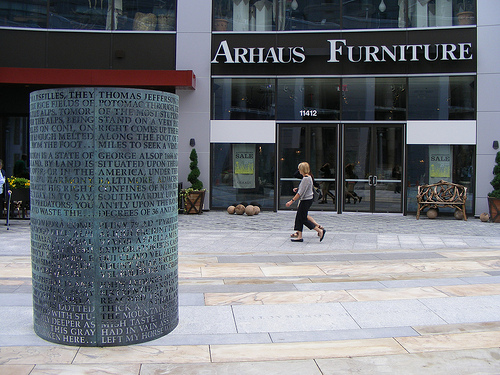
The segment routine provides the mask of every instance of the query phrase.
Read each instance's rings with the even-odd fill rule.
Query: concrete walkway
[[[291,243],[294,212],[265,212],[253,217],[232,215],[222,212],[206,212],[201,215],[179,215],[179,264],[180,324],[172,333],[160,339],[142,344],[123,347],[93,348],[64,346],[46,342],[34,334],[32,318],[29,221],[12,220],[10,230],[0,226],[0,374],[115,374],[119,375],[200,374],[281,374],[285,375],[368,374],[500,374],[500,226],[470,218],[467,222],[444,217],[433,220],[424,217],[417,221],[414,216],[386,215],[313,213],[314,218],[328,230],[321,244],[315,232],[304,232],[304,243]]]

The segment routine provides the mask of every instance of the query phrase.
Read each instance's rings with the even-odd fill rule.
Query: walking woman
[[[320,225],[315,225],[307,218],[309,210],[313,202],[313,179],[310,171],[310,167],[307,162],[303,162],[298,165],[299,173],[303,176],[295,195],[292,199],[285,204],[289,208],[295,201],[300,200],[300,204],[298,206],[295,219],[294,230],[297,231],[297,237],[290,240],[294,242],[303,242],[302,233],[304,225],[311,230],[316,230],[320,237],[320,241],[322,241],[325,235],[326,231],[325,229],[321,229]]]

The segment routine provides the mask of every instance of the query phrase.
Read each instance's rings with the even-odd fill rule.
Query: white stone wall
[[[195,138],[198,157],[198,165],[201,172],[200,179],[204,184],[205,188],[209,189],[210,161],[210,78],[212,1],[183,0],[177,2],[177,31],[176,70],[193,70],[196,76],[196,90],[177,90],[176,92],[179,96],[179,182],[182,182],[184,187],[190,187],[187,177],[190,171],[189,166],[189,155],[192,148],[189,144],[191,138]],[[207,191],[205,202],[205,209],[209,204],[209,191]]]
[[[487,194],[492,191],[491,181],[493,177],[492,173],[495,156],[498,150],[494,150],[492,146],[494,140],[500,141],[500,101],[498,93],[500,86],[500,0],[479,0],[477,8],[477,41],[478,45],[476,58],[478,62],[477,85],[477,142],[475,215],[479,215],[483,212],[488,212]]]

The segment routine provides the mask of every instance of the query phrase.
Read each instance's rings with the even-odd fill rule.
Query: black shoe
[[[358,197],[359,201],[359,203],[361,203],[362,197]]]
[[[326,231],[324,228],[323,231],[321,238],[320,236],[320,242],[323,240],[326,233]]]
[[[293,239],[292,237],[291,241],[294,242],[303,242],[303,241],[302,237],[301,239]]]

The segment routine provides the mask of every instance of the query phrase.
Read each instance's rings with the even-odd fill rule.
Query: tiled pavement
[[[328,229],[324,241],[320,243],[314,232],[305,232],[303,243],[290,243],[294,213],[290,212],[264,212],[254,217],[229,215],[223,212],[206,212],[201,215],[179,215],[179,260],[180,324],[172,333],[155,341],[124,347],[92,348],[63,346],[46,342],[34,334],[32,324],[30,252],[28,222],[14,220],[9,230],[2,226],[0,232],[0,374],[141,374],[284,374],[289,375],[368,374],[500,374],[500,226],[470,218],[466,222],[443,217],[431,221],[424,217],[417,221],[414,216],[312,213],[314,217]]]

